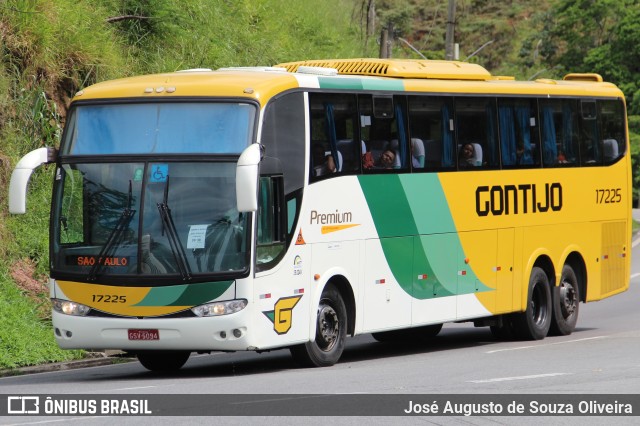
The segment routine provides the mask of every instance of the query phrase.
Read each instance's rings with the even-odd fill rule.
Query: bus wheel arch
[[[346,308],[347,314],[347,335],[354,336],[355,332],[356,314],[356,306],[354,293],[351,285],[347,278],[342,275],[334,275],[326,285],[334,285],[340,293]]]

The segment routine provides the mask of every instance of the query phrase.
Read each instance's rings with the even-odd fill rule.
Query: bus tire
[[[334,365],[340,358],[343,352],[345,344],[347,327],[347,318],[345,305],[341,295],[334,285],[328,284],[322,294],[317,311],[316,322],[316,334],[314,340],[303,344],[294,346],[290,348],[291,353],[295,361],[303,366],[310,367],[324,367]]]
[[[146,351],[137,353],[137,357],[140,363],[148,370],[156,372],[170,372],[179,370],[187,361],[190,355],[190,351]]]
[[[578,279],[572,267],[568,265],[564,265],[559,285],[553,288],[553,312],[550,331],[550,335],[568,335],[572,333],[575,328],[577,322],[579,311],[580,293]]]
[[[552,311],[552,304],[550,287],[548,277],[544,270],[539,267],[533,267],[531,272],[528,290],[527,306],[524,312],[516,314],[513,318],[513,326],[519,338],[527,340],[540,340],[547,336],[551,323]]]

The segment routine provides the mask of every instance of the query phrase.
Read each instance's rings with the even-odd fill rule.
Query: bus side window
[[[408,96],[408,113],[409,131],[411,138],[411,160],[413,168],[418,170],[423,169],[427,171],[441,170],[455,167],[455,151],[453,143],[453,122],[451,102],[451,98],[432,96]]]
[[[612,163],[622,157],[625,152],[625,140],[626,140],[624,124],[624,109],[621,101],[617,101],[603,100],[598,102],[598,119],[600,123],[600,127],[603,131],[602,138],[603,159],[606,164]]]
[[[501,99],[498,106],[498,120],[500,139],[500,147],[502,166],[507,168],[514,167],[528,167],[539,166],[540,160],[539,161],[537,122],[535,113],[537,108],[534,99],[525,100]]]
[[[500,164],[498,144],[498,131],[497,126],[496,99],[492,97],[488,98],[456,97],[455,102],[455,113],[456,139],[458,151],[458,169],[464,169],[470,167],[498,168]]]
[[[269,267],[276,263],[284,252],[286,231],[284,218],[283,187],[283,180],[282,176],[275,176],[271,177],[261,177],[260,182],[258,198],[258,202],[256,267],[258,271],[269,269]]]
[[[580,105],[580,148],[582,164],[587,165],[598,165],[602,164],[603,154],[603,149],[600,135],[600,131],[597,116],[597,106],[595,100],[581,100]]]
[[[582,156],[584,163],[584,147],[578,142],[586,140],[578,128],[578,117],[577,104],[575,100],[553,100],[541,99],[539,102],[539,109],[541,137],[541,147],[544,167],[554,167],[577,166],[579,158]]]
[[[402,96],[389,97],[385,96],[360,95],[358,101],[363,147],[363,168],[372,170],[409,169],[409,155],[411,151],[406,124],[406,98]]]
[[[310,181],[338,175],[352,173],[359,170],[360,164],[359,146],[356,142],[356,133],[357,123],[355,95],[310,93],[309,98],[309,111],[311,126],[310,142]]]

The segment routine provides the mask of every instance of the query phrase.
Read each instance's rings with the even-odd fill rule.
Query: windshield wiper
[[[169,176],[167,175],[163,200],[163,203],[157,203],[157,207],[163,224],[163,234],[166,229],[171,250],[179,270],[184,280],[191,280],[191,272],[184,249],[180,242],[178,234],[171,214],[171,210],[167,205],[169,182]]]
[[[132,181],[129,180],[128,198],[127,205],[121,214],[116,225],[110,234],[106,242],[99,253],[98,258],[91,268],[87,278],[88,281],[94,281],[97,277],[104,267],[106,260],[113,255],[116,248],[119,244],[136,211],[131,209],[132,197]]]

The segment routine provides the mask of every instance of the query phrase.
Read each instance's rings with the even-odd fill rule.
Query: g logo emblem
[[[272,311],[262,312],[274,323],[274,330],[278,335],[286,334],[291,329],[293,316],[292,313],[293,309],[300,300],[302,296],[293,296],[289,297],[281,298],[274,304],[274,310]]]

